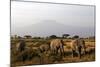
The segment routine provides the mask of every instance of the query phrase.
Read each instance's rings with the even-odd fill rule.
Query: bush
[[[19,61],[23,61],[30,60],[34,57],[38,57],[36,56],[40,57],[39,53],[40,55],[40,52],[38,50],[34,49],[35,50],[31,49],[27,49],[23,51],[17,55],[16,60]]]

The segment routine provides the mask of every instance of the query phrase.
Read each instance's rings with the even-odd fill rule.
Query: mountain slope
[[[58,36],[66,33],[67,34],[73,35],[88,36],[94,35],[94,28],[92,27],[80,27],[70,26],[59,23],[58,23],[55,21],[51,21],[47,20],[49,21],[43,21],[39,23],[30,25],[28,26],[17,28],[16,28],[12,30],[12,34],[17,34],[22,36],[25,35],[40,36],[47,36],[54,35],[58,35]]]

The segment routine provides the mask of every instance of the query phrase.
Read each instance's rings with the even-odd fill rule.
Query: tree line
[[[66,38],[64,39],[69,38],[67,37],[72,38],[79,38],[79,35],[75,35],[71,37],[69,37],[71,35],[69,34],[64,34],[60,37],[56,35],[51,35],[44,38],[48,38],[46,39],[51,38],[51,39],[54,38]],[[18,38],[18,39],[22,38],[31,39],[29,38],[37,39],[41,39],[45,37],[32,37],[31,35],[26,35],[23,37],[16,35],[13,36],[11,36],[11,39]]]

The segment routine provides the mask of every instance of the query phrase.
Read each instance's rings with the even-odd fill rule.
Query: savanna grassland
[[[86,53],[84,56],[83,54],[81,58],[77,57],[77,54],[75,54],[75,57],[72,57],[72,54],[70,44],[72,39],[70,38],[65,38],[63,39],[62,37],[62,39],[64,43],[64,50],[65,56],[63,57],[62,55],[61,57],[59,53],[55,55],[52,55],[49,49],[46,54],[45,50],[44,52],[40,52],[38,49],[38,47],[39,47],[44,44],[47,45],[49,45],[51,40],[53,39],[40,39],[42,38],[38,39],[28,38],[24,38],[25,43],[26,45],[26,49],[27,47],[30,48],[29,50],[25,52],[26,51],[20,52],[18,53],[16,50],[16,44],[18,43],[20,39],[11,39],[11,66],[13,67],[17,66],[30,65],[46,64],[50,64],[61,63],[67,63],[80,62],[84,62],[95,61],[95,39],[91,38],[91,39],[84,38],[86,49]],[[24,60],[25,61],[21,60],[22,55],[23,56],[25,56],[25,58],[28,58]],[[26,57],[27,56],[29,56],[29,58]]]

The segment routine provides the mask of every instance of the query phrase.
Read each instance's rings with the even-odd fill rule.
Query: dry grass
[[[61,57],[58,53],[58,55],[54,55],[42,53],[41,56],[41,58],[37,57],[36,56],[31,59],[32,60],[18,61],[13,61],[16,59],[17,53],[15,49],[17,48],[15,46],[18,41],[19,40],[12,40],[11,43],[11,65],[12,67],[16,66],[31,65],[46,64],[62,63],[67,63],[78,62],[82,62],[95,61],[95,41],[91,40],[93,41],[86,40],[85,42],[87,54],[82,56],[82,57],[80,60],[76,55],[73,59],[72,57],[70,44],[71,40],[70,38],[69,40],[67,39],[68,40],[64,39],[64,45],[65,43],[64,47],[65,53],[65,57]],[[33,47],[37,48],[42,44],[47,43],[45,44],[49,44],[50,40],[44,40],[38,39],[40,40],[36,39],[37,40],[33,39],[30,39],[28,40],[29,39],[25,40],[26,42],[27,47]]]

